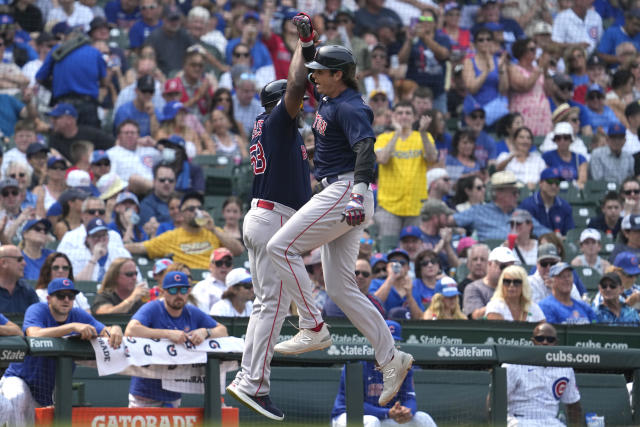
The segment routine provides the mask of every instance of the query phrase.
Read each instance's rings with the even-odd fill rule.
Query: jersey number
[[[266,169],[266,161],[263,148],[260,142],[258,142],[251,146],[250,149],[251,162],[253,169],[254,175],[263,174]]]

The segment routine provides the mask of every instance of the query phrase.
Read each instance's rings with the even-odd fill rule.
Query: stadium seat
[[[606,425],[608,426],[623,425],[633,425],[629,396],[624,375],[619,374],[576,373],[576,380],[581,396],[581,405],[583,414],[593,412],[600,416],[604,416]]]
[[[197,283],[198,282],[206,278],[210,275],[209,271],[205,269],[191,269],[192,280]]]
[[[142,256],[133,258],[143,278],[147,280],[153,279],[152,269],[153,271],[154,262],[146,257]]]
[[[488,239],[483,242],[483,243],[487,244],[491,250],[497,247],[502,245],[505,241],[506,240],[498,239]]]
[[[543,135],[538,135],[540,136],[535,136],[533,140],[533,144],[537,147],[540,147],[543,143],[545,139],[545,136]]]
[[[576,228],[581,229],[586,228],[588,223],[591,218],[595,216],[595,208],[588,206],[573,206],[573,218]]]
[[[245,249],[241,255],[233,257],[233,264],[234,268],[244,268],[249,269],[249,264],[248,253]]]
[[[595,270],[590,267],[574,267],[574,268],[580,279],[583,283],[588,292],[598,292],[598,283],[601,277],[601,275]]]
[[[468,275],[469,271],[467,266],[466,263],[463,263],[458,266],[455,273],[455,277],[454,278],[457,283],[459,283]]]
[[[101,284],[99,282],[91,281],[75,281],[74,284],[76,289],[80,290],[84,294],[87,299],[90,306],[92,305],[95,298],[97,294],[98,288]]]
[[[378,244],[379,252],[386,253],[395,248],[396,248],[399,240],[399,236],[395,235],[389,236],[380,236]]]

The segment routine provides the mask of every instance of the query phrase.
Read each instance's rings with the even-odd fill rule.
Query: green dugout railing
[[[503,363],[512,363],[547,366],[570,366],[577,369],[593,371],[625,370],[634,372],[634,388],[632,394],[633,422],[640,425],[640,350],[618,350],[561,346],[551,347],[529,347],[519,346],[470,344],[440,345],[404,344],[399,347],[413,355],[417,364],[426,367],[469,367],[491,369],[490,397],[491,401],[491,422],[495,425],[506,425],[506,370],[499,366]],[[26,355],[52,357],[56,358],[55,411],[55,422],[67,423],[71,420],[73,359],[94,359],[93,349],[88,342],[74,339],[2,337],[0,341],[0,363],[5,365],[10,362],[19,361]],[[327,349],[296,356],[276,357],[275,361],[300,366],[346,364],[347,368],[347,415],[349,425],[361,425],[363,412],[362,370],[357,360],[373,360],[373,349],[367,343],[351,344],[335,343]],[[219,362],[226,359],[239,359],[241,354],[210,353],[207,361],[204,405],[205,421],[209,426],[220,423]]]

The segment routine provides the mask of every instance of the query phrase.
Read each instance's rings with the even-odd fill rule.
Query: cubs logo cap
[[[386,320],[386,322],[393,337],[395,341],[401,341],[403,340],[402,335],[402,329],[401,324],[393,320]]]
[[[87,233],[87,235],[91,236],[101,231],[108,231],[108,229],[104,221],[100,218],[95,218],[90,221],[86,227]]]
[[[168,289],[174,287],[190,287],[190,282],[188,276],[184,273],[177,271],[170,271],[172,272],[167,272],[163,280],[162,285],[162,289]]]
[[[81,292],[75,288],[73,281],[67,278],[56,278],[49,283],[47,289],[48,295],[51,295],[59,291],[71,291],[77,293]]]
[[[638,258],[635,253],[629,252],[620,252],[615,258],[614,262],[614,266],[622,269],[625,274],[632,276],[640,274],[640,268]]]

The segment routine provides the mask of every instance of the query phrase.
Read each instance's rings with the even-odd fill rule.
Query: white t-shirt
[[[252,310],[252,301],[247,301],[245,305],[244,310],[241,312],[236,311],[229,299],[224,299],[215,303],[211,308],[209,314],[211,315],[227,317],[250,317]]]
[[[498,314],[502,316],[504,320],[509,321],[514,321],[512,314],[507,305],[503,300],[491,299],[486,307],[486,316],[490,313],[494,313]],[[527,314],[526,321],[529,322],[537,322],[546,319],[542,311],[539,306],[535,303],[531,303]]]
[[[209,313],[213,305],[220,300],[222,295],[226,289],[226,286],[224,282],[216,279],[211,275],[196,284],[193,288],[191,294],[196,300],[198,308],[204,312]]]
[[[79,308],[86,311],[90,311],[90,306],[86,297],[82,292],[81,292],[76,295],[73,306],[75,308]],[[48,292],[46,288],[36,289],[36,294],[38,295],[40,302],[47,302],[47,298]]]
[[[525,184],[532,183],[538,183],[540,179],[540,173],[546,168],[546,164],[540,155],[535,152],[531,152],[527,157],[525,161],[521,162],[514,157],[506,166],[505,170],[510,171],[514,174],[519,181]],[[499,163],[507,158],[511,154],[504,152],[498,156],[497,161]]]
[[[519,247],[516,247],[524,259],[524,265],[535,265],[537,261],[538,242],[534,238],[533,240],[534,244],[530,250],[526,251]],[[513,251],[516,256],[516,265],[523,265],[518,255],[514,249]]]
[[[573,10],[569,8],[557,14],[553,23],[551,39],[555,42],[562,43],[580,43],[585,42],[589,44],[587,50],[590,55],[599,42],[603,34],[603,29],[602,20],[599,14],[592,8],[587,11],[584,20],[577,16]]]
[[[394,92],[393,83],[387,74],[379,74],[377,83],[373,76],[368,76],[363,79],[363,82],[365,90],[365,94],[364,94],[367,99],[374,90],[382,91],[386,93],[388,99],[393,103],[394,99]]]
[[[132,151],[119,146],[115,146],[106,151],[112,164],[111,169],[114,172],[123,180],[128,182],[128,181],[132,175],[137,175],[142,177],[151,181],[153,180],[152,169],[143,163],[136,151]]]
[[[624,153],[633,154],[640,152],[640,141],[637,135],[634,134],[627,128],[625,137],[626,140],[622,150]]]
[[[86,7],[77,1],[74,4],[74,9],[71,15],[67,15],[64,10],[60,7],[55,8],[50,11],[48,17],[48,22],[61,22],[65,21],[70,27],[83,26],[85,31],[89,30],[89,25],[94,16],[90,8]]]

